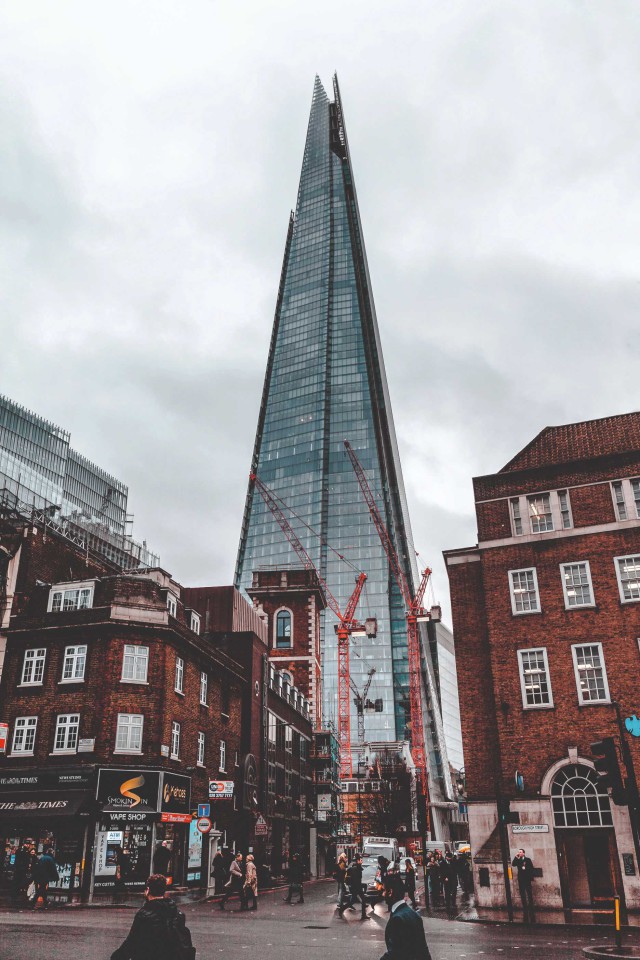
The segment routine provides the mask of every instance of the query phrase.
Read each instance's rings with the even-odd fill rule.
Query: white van
[[[398,841],[394,838],[365,836],[363,839],[363,857],[373,857],[377,858],[381,855],[385,856],[393,865],[398,861],[400,855]]]

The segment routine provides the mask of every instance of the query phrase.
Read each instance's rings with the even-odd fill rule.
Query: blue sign
[[[632,736],[636,737],[640,737],[640,721],[635,714],[631,717],[627,717],[625,720],[625,726],[627,730]]]
[[[210,804],[198,804],[198,818],[205,817],[210,817]]]

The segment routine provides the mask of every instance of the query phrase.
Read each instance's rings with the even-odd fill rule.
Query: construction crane
[[[327,583],[318,570],[284,514],[275,495],[260,479],[256,474],[252,472],[250,479],[271,512],[305,568],[314,571],[323,590],[327,604],[338,619],[336,630],[338,646],[338,735],[341,757],[341,775],[343,779],[351,777],[352,773],[349,684],[350,680],[349,651],[349,639],[354,634],[367,634],[367,627],[355,619],[355,612],[367,577],[364,572],[360,572],[356,580],[355,587],[343,614]]]
[[[362,467],[349,442],[345,440],[344,445],[351,462],[367,505],[404,601],[406,613],[409,668],[409,682],[412,754],[418,779],[427,804],[427,818],[428,816],[428,784],[422,703],[422,670],[418,623],[429,618],[422,605],[431,570],[427,567],[422,574],[420,584],[414,596],[397,554],[380,513]]]
[[[373,676],[376,672],[376,668],[374,667],[368,671],[367,680],[364,688],[362,694],[360,694],[356,685],[351,676],[349,678],[349,682],[354,695],[354,702],[356,706],[359,750],[362,751],[362,746],[365,740],[364,713],[365,702],[372,682]]]

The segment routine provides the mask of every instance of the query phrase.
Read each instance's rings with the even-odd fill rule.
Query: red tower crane
[[[257,475],[252,473],[250,479],[268,507],[305,568],[314,571],[324,592],[327,604],[338,619],[337,631],[338,647],[338,735],[341,757],[341,778],[349,778],[352,774],[351,733],[350,726],[350,695],[349,637],[356,632],[366,632],[366,627],[354,618],[356,610],[364,584],[367,578],[365,573],[359,572],[354,589],[343,614],[327,583],[318,570],[284,514],[275,495],[260,479]]]
[[[362,467],[349,442],[345,440],[344,445],[351,462],[367,505],[405,603],[407,628],[412,753],[418,779],[424,796],[427,801],[427,818],[428,816],[428,785],[422,704],[422,674],[418,622],[429,617],[422,605],[431,570],[427,567],[423,572],[418,590],[413,595],[386,527],[383,521]]]

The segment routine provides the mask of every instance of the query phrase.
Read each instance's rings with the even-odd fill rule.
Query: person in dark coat
[[[525,923],[530,922],[535,923],[535,917],[532,887],[532,883],[534,875],[534,867],[531,859],[525,855],[525,849],[520,849],[512,862],[512,867],[516,868],[518,872],[518,885],[523,908],[523,920]]]
[[[398,875],[388,874],[385,892],[385,898],[390,906],[390,916],[385,929],[385,942],[388,950],[380,960],[432,960],[426,941],[423,921],[417,913],[406,903],[404,887]]]
[[[333,872],[333,878],[337,881],[338,887],[338,895],[337,906],[339,910],[344,904],[347,897],[346,883],[347,859],[343,852],[339,857],[335,868]]]
[[[456,865],[451,854],[447,854],[445,861],[440,865],[440,877],[444,892],[446,910],[452,912],[456,907],[457,885],[457,872]]]
[[[289,874],[289,888],[287,896],[284,900],[285,903],[292,904],[292,897],[294,892],[298,892],[299,898],[298,903],[304,903],[303,878],[303,866],[298,854],[294,854],[290,862],[288,874]]]
[[[346,881],[350,895],[348,903],[346,901],[339,909],[339,913],[341,917],[347,907],[352,908],[354,904],[359,900],[361,904],[361,920],[369,919],[366,912],[367,908],[367,903],[365,893],[365,887],[362,881],[363,871],[362,863],[363,859],[361,855],[357,855],[354,860],[349,866],[346,873]]]
[[[168,841],[164,840],[156,846],[153,858],[153,868],[155,873],[164,875],[166,877],[170,875],[170,867],[172,856]]]
[[[112,955],[110,960],[183,960],[190,955],[195,958],[195,952],[192,946],[190,933],[185,923],[185,918],[172,899],[166,897],[166,876],[159,874],[154,874],[148,878],[145,893],[146,903],[136,914],[130,931],[126,939]]]
[[[416,891],[416,872],[411,860],[408,857],[405,861],[405,871],[404,882],[406,893],[410,899],[414,909],[418,909],[415,895]]]
[[[51,849],[46,849],[34,865],[32,871],[32,877],[36,887],[35,894],[32,901],[32,907],[35,908],[40,897],[42,899],[43,907],[48,907],[48,901],[47,897],[49,884],[58,881],[59,875]]]
[[[427,867],[428,873],[428,881],[430,889],[432,903],[435,907],[440,904],[442,890],[441,879],[440,860],[433,855],[430,855]]]
[[[227,872],[223,855],[219,850],[213,858],[211,875],[214,879],[214,894],[222,894],[224,891],[224,884],[226,881]]]
[[[130,876],[132,867],[130,853],[119,845],[115,849],[116,868],[115,883],[116,891],[123,894],[126,890],[126,882]]]
[[[23,844],[16,853],[15,857],[12,884],[12,901],[17,902],[25,896],[27,888],[32,878],[32,870],[36,859],[31,853],[30,848],[27,844]]]

